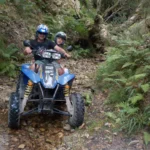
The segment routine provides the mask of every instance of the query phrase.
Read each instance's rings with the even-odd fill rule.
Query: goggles
[[[37,33],[40,34],[47,35],[47,33],[39,32]]]

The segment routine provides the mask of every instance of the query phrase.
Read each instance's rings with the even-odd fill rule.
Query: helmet
[[[41,24],[37,27],[36,31],[37,35],[40,31],[40,33],[48,34],[49,30],[47,26],[43,24]]]
[[[55,41],[58,37],[61,38],[66,41],[67,37],[65,33],[61,31],[62,32],[57,32],[55,36]]]

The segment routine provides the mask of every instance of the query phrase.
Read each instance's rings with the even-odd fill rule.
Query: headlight
[[[61,58],[61,54],[57,53],[53,53],[52,56],[53,59],[60,59]]]
[[[47,52],[43,52],[42,57],[45,58],[51,58],[51,53]]]
[[[51,69],[52,71],[53,67],[54,66],[45,66],[45,69]]]

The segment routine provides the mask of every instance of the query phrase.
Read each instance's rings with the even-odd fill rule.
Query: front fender
[[[37,75],[39,74],[37,74],[33,71],[29,69],[26,65],[22,65],[21,70],[23,73],[24,74],[34,83],[36,83],[40,82],[40,77]]]
[[[64,74],[60,76],[59,75],[58,82],[59,84],[64,85],[69,81],[75,78],[75,75],[73,74]]]

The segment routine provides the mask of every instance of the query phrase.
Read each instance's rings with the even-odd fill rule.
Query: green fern
[[[92,56],[92,55],[91,51],[93,50],[88,49],[84,49],[79,46],[75,46],[74,49],[74,50],[72,54],[73,58],[78,59],[83,58],[87,58],[91,56]]]
[[[0,40],[0,65],[1,63],[0,68],[0,74],[2,75],[6,74],[4,75],[13,76],[13,78],[16,74],[16,61],[18,60],[17,56],[18,48],[13,44],[9,44],[11,45],[5,46],[5,45],[3,41],[4,40]]]
[[[144,44],[144,40],[139,39],[134,40],[121,38],[115,42],[118,44],[111,48],[109,46],[109,50],[107,53],[107,58],[105,62],[99,66],[97,74],[97,80],[98,86],[105,88],[109,91],[108,99],[107,104],[113,104],[114,108],[114,111],[120,109],[119,113],[116,113],[116,118],[121,121],[117,121],[120,125],[120,129],[127,131],[129,133],[141,128],[145,125],[149,125],[150,123],[149,119],[150,111],[146,111],[144,105],[145,96],[149,92],[150,72],[150,52],[147,48],[144,49],[140,46]]]
[[[141,87],[143,91],[144,93],[145,91],[145,93],[149,91],[150,85],[148,84],[145,84],[141,85]]]
[[[144,99],[143,95],[139,93],[138,92],[135,96],[131,97],[130,97],[129,101],[132,102],[130,103],[134,105],[138,103],[137,102]]]

